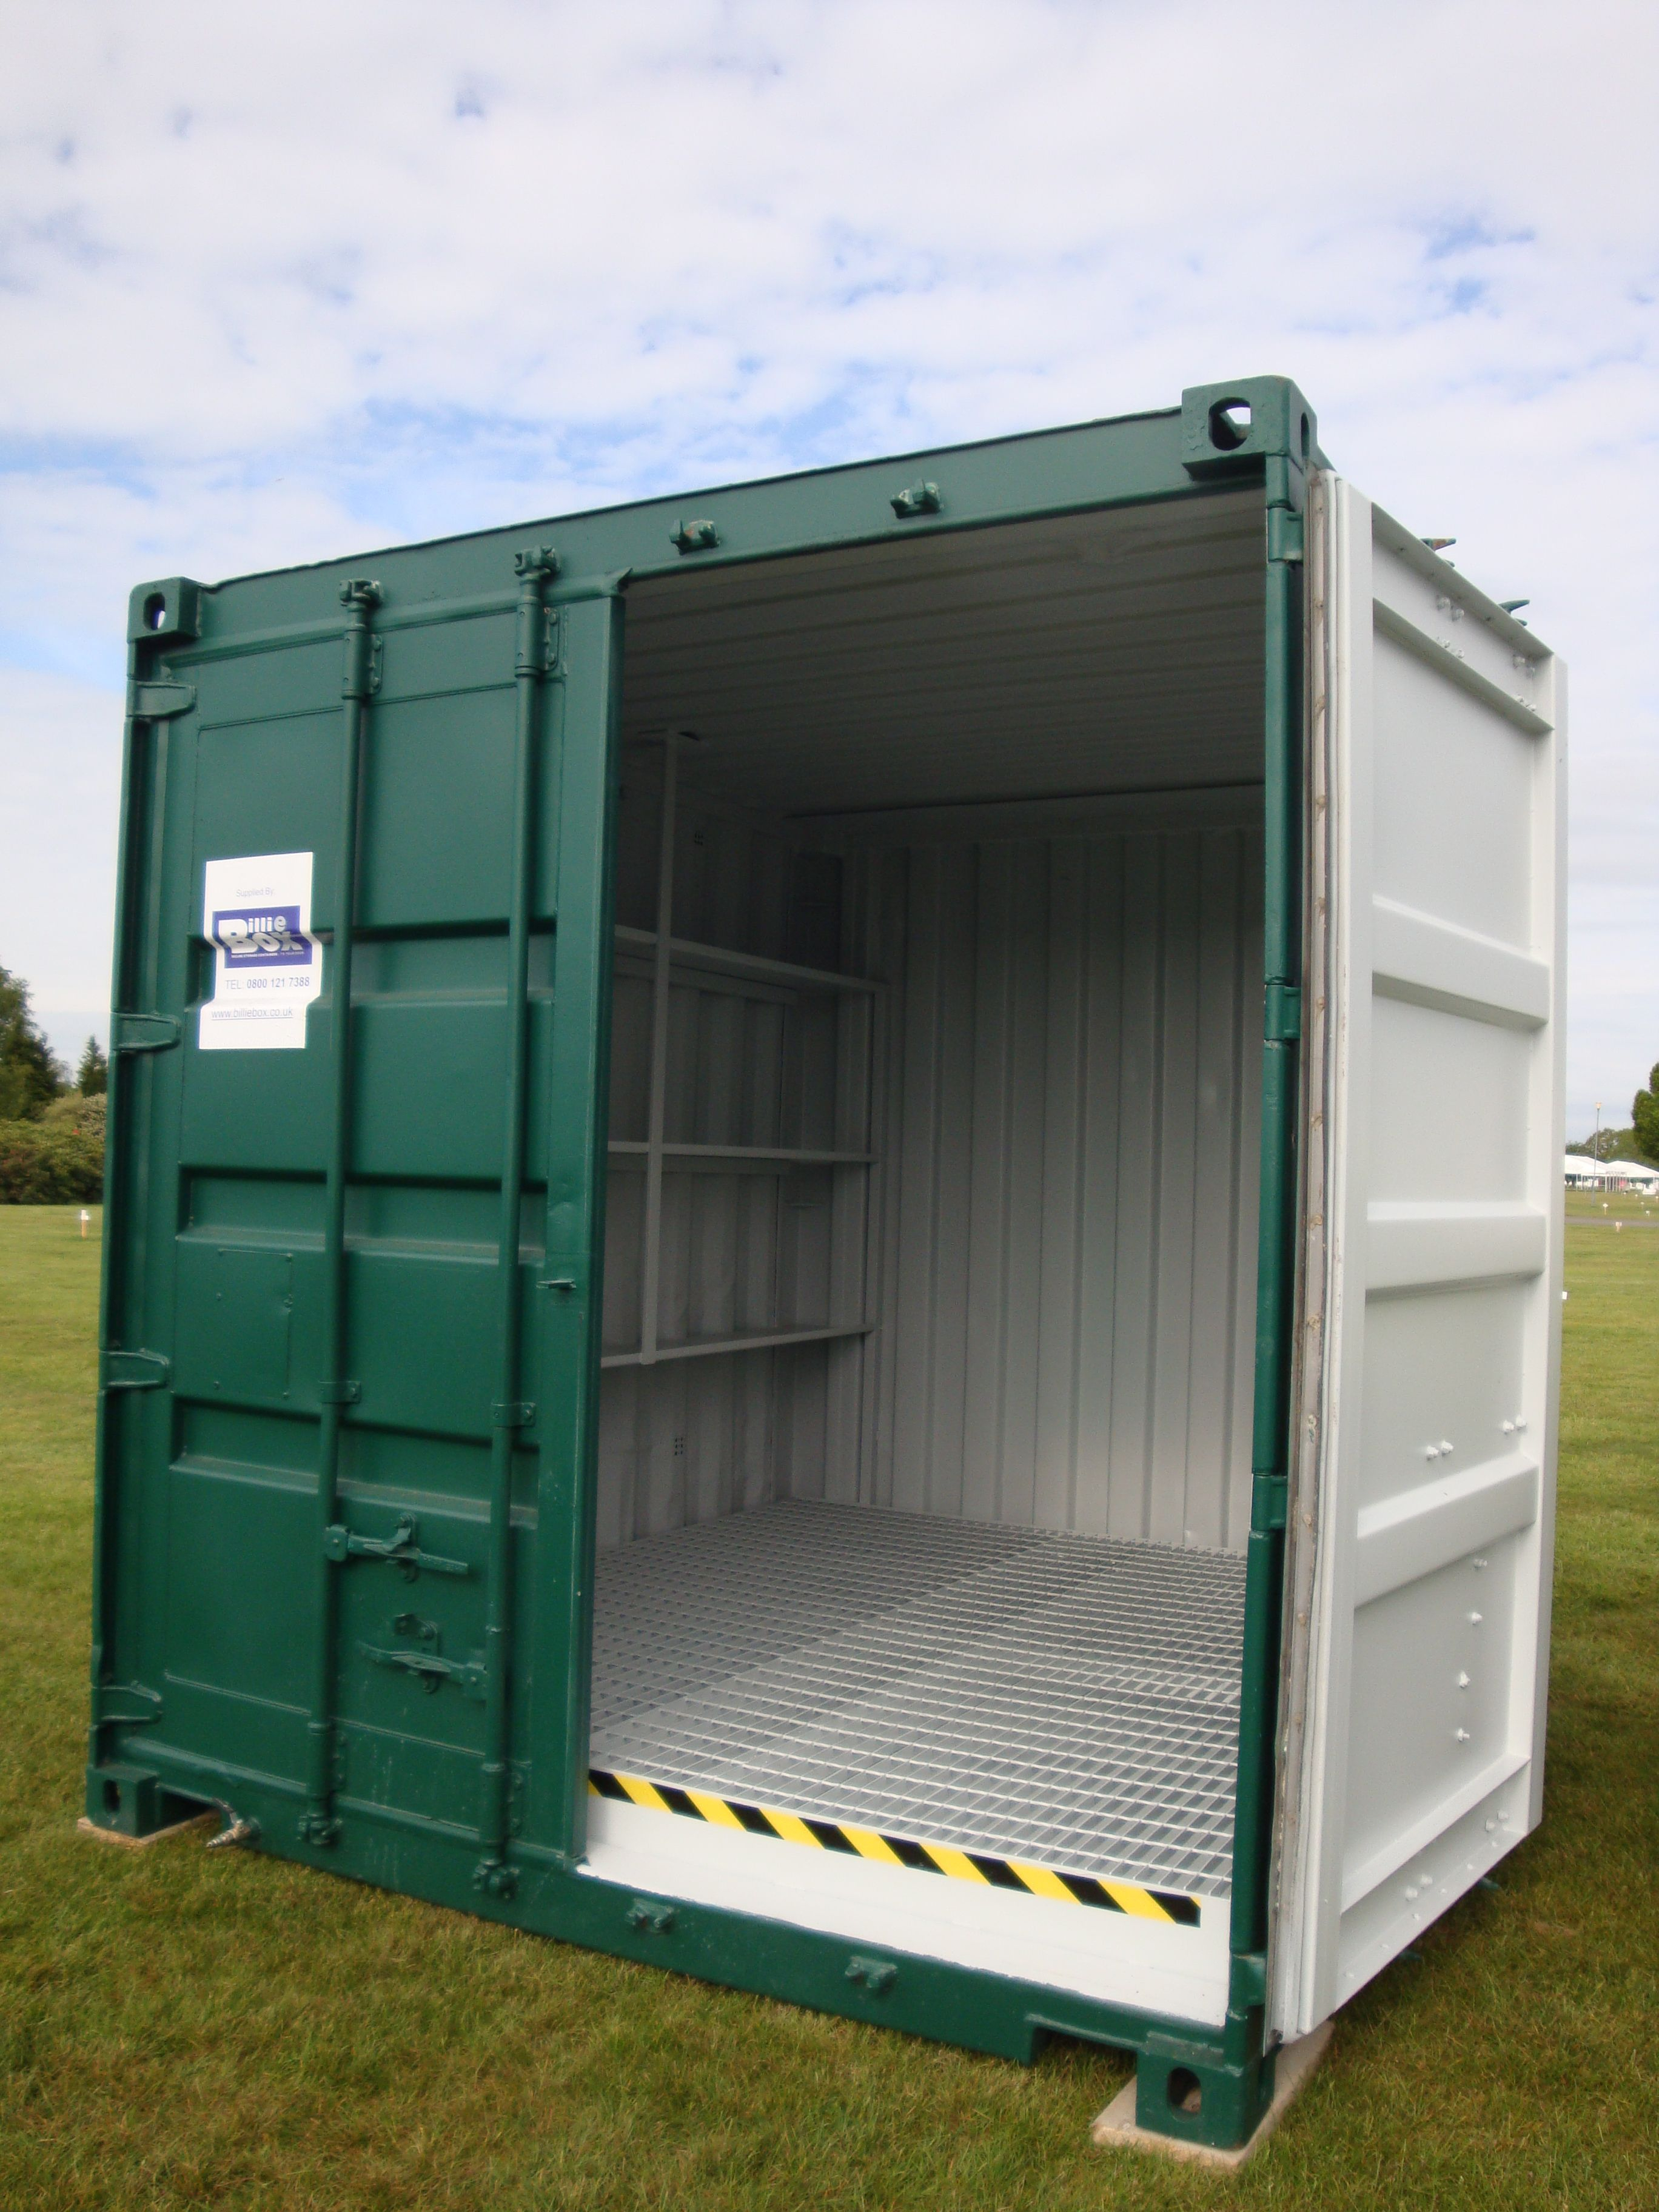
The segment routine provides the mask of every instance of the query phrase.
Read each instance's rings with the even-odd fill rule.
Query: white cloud
[[[4,945],[0,963],[28,979],[37,1010],[46,1012],[104,1008],[109,1005],[123,704],[121,694],[52,674],[13,668],[6,673],[7,711],[0,721],[0,783],[6,795],[0,814],[0,884],[3,884]]]
[[[1310,391],[1336,462],[1415,527],[1456,533],[1462,564],[1504,596],[1530,595],[1536,627],[1573,661],[1577,974],[1571,1085],[1576,1121],[1595,1095],[1623,1096],[1659,1046],[1659,916],[1644,899],[1659,824],[1659,744],[1646,635],[1655,592],[1656,15],[1628,0],[1560,9],[1537,0],[1224,7],[1211,0],[641,0],[606,9],[538,0],[362,0],[252,13],[180,0],[165,17],[95,0],[74,9],[23,0],[10,16],[0,213],[0,432],[11,460],[0,652],[79,680],[116,680],[127,586],[156,572],[219,575],[657,489],[1168,403],[1190,381],[1282,368]],[[45,845],[75,833],[46,793],[36,833]]]

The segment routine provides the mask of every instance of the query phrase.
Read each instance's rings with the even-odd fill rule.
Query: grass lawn
[[[1659,1200],[1635,1191],[1610,1191],[1604,1194],[1588,1191],[1573,1191],[1565,1194],[1567,1219],[1573,1222],[1585,1221],[1624,1227],[1659,1225]]]
[[[1089,2147],[1086,2126],[1128,2071],[1113,2053],[1065,2046],[1028,2070],[698,1985],[241,1852],[204,1855],[196,1837],[133,1855],[77,1835],[84,1723],[97,1237],[79,1241],[75,1209],[0,1207],[0,2207],[441,2209],[448,2212],[604,2206],[1033,2208],[1253,2205],[1316,2208],[1655,2208],[1659,2193],[1659,1237],[1590,1226],[1570,1231],[1554,1680],[1547,1824],[1501,1870],[1502,1890],[1471,1896],[1340,2015],[1333,2054],[1279,2135],[1237,2183]]]

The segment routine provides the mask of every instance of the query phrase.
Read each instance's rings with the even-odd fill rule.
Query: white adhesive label
[[[214,996],[199,1009],[198,1046],[202,1050],[303,1048],[307,1042],[307,1008],[321,991],[323,949],[310,932],[313,854],[307,852],[212,860],[206,865],[203,933],[216,951]]]

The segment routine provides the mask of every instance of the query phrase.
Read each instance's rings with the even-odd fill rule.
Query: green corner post
[[[550,1043],[548,1155],[544,1243],[546,1266],[538,1316],[544,1404],[539,1424],[534,1651],[526,1651],[530,1732],[537,1750],[529,1765],[525,1833],[560,1870],[581,1862],[586,1839],[599,1365],[609,1104],[612,877],[620,775],[620,708],[625,571],[574,576],[547,594],[557,623],[557,647],[549,666],[549,782],[556,793],[552,1028]]]
[[[112,975],[95,1442],[90,1699],[85,1812],[93,1826],[137,1838],[149,1834],[198,1808],[167,1789],[161,1773],[126,1756],[112,1732],[155,1719],[160,1705],[153,1692],[125,1680],[116,1608],[115,1515],[109,1502],[136,1454],[141,1425],[156,1418],[156,1401],[138,1394],[164,1388],[168,1360],[127,1341],[143,1323],[138,1304],[142,1263],[128,1252],[123,1230],[137,1207],[131,1194],[149,1130],[149,1056],[180,1042],[180,1024],[155,1012],[157,947],[147,927],[142,851],[144,835],[161,821],[165,803],[170,719],[194,705],[194,688],[166,680],[166,652],[199,636],[205,587],[191,578],[176,576],[141,584],[129,596],[127,674]]]
[[[1246,2142],[1273,2101],[1276,2056],[1266,2033],[1275,1741],[1278,1719],[1295,1274],[1302,945],[1303,672],[1305,605],[1303,555],[1306,477],[1316,453],[1316,417],[1297,388],[1285,379],[1256,378],[1189,389],[1182,394],[1182,463],[1194,478],[1261,472],[1264,482],[1264,1040],[1252,1456],[1252,1511],[1248,1550],[1230,1940],[1229,1999],[1220,2051],[1155,2031],[1137,2062],[1137,2124],[1160,2133],[1230,2148]]]

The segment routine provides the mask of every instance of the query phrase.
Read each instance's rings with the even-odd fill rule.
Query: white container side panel
[[[1288,2037],[1309,2031],[1377,1972],[1535,1824],[1540,1811],[1559,1335],[1564,763],[1560,672],[1549,652],[1350,487],[1326,477],[1315,501],[1314,743],[1327,747],[1328,915],[1315,915],[1310,968],[1330,997],[1322,1094],[1309,1102],[1308,1142],[1322,1147],[1329,1230],[1324,1260],[1323,1364],[1307,1363],[1301,1413],[1320,1428],[1313,1474],[1295,1501],[1313,1529],[1311,1582],[1291,1639],[1290,1752],[1281,1829],[1273,2023]]]
[[[1125,835],[960,839],[865,856],[862,896],[884,940],[879,969],[894,981],[878,1214],[880,1331],[865,1360],[878,1382],[871,1501],[896,1510],[1240,1551],[1248,1528],[1260,1069],[1261,829],[1247,826]]]

